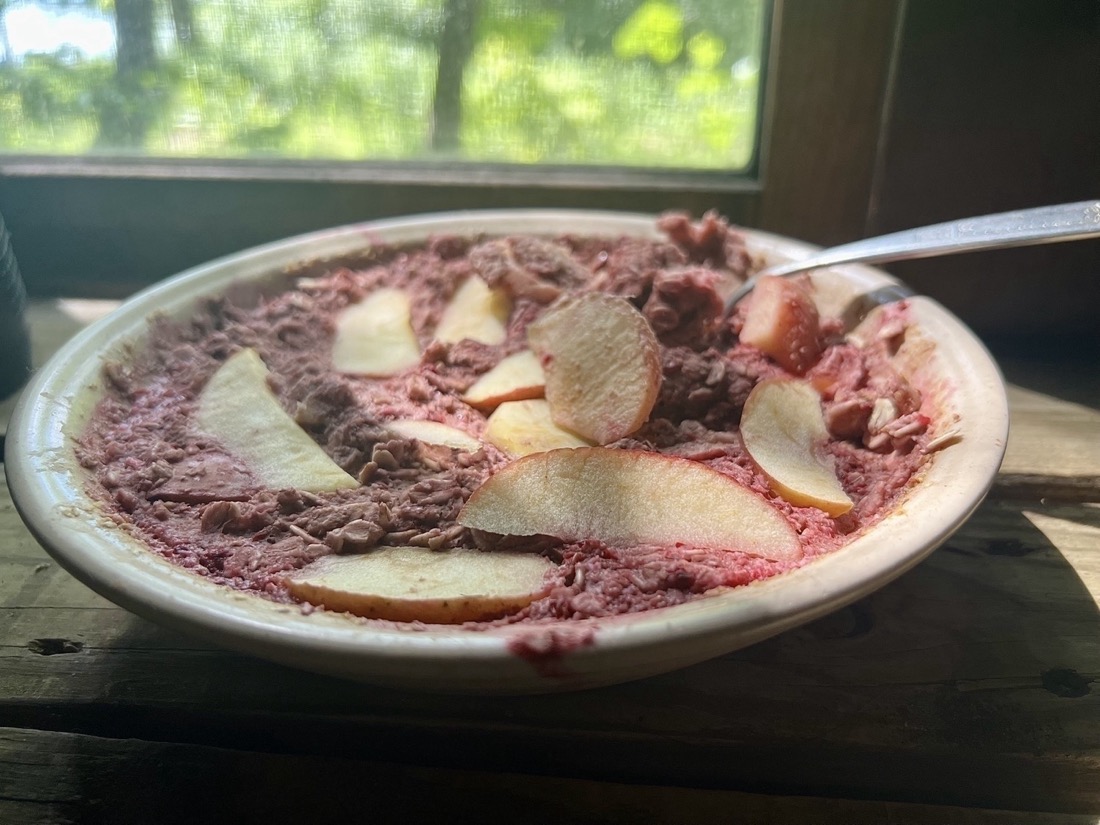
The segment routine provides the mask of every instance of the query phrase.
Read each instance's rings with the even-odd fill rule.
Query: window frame
[[[0,156],[0,203],[30,294],[119,297],[195,264],[260,243],[325,227],[404,214],[480,208],[567,207],[653,213],[676,208],[697,215],[714,208],[736,222],[825,244],[861,235],[867,224],[883,127],[905,0],[774,0],[765,24],[769,30],[756,150],[749,174],[702,171],[657,171],[607,167],[529,167],[488,164],[400,163]]]

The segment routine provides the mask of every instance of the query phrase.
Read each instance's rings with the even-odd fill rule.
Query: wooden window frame
[[[644,212],[681,209],[697,215],[715,208],[735,222],[826,244],[861,235],[867,225],[895,54],[906,0],[773,0],[757,152],[749,174],[710,172],[670,172],[615,168],[520,167],[485,164],[272,162],[0,156],[0,204],[31,294],[118,297],[198,263],[260,243],[320,228],[402,214],[481,208],[566,207]]]

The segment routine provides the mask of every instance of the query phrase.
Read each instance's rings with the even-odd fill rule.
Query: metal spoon
[[[865,239],[823,250],[800,260],[768,267],[756,273],[729,296],[725,303],[725,314],[729,314],[737,303],[752,291],[759,279],[765,275],[787,276],[813,269],[844,263],[879,263],[990,249],[1023,246],[1077,240],[1100,236],[1100,199],[1081,202],[1013,211],[946,222]]]

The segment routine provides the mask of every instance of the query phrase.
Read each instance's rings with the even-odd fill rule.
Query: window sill
[[[741,171],[672,169],[663,171],[637,167],[496,164],[442,161],[412,161],[368,162],[331,160],[162,158],[110,156],[88,157],[36,155],[0,155],[0,178],[116,178],[155,180],[230,181],[455,186],[534,187],[568,189],[597,189],[759,193],[760,185],[754,175]]]

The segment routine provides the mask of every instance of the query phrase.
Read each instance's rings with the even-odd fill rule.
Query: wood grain
[[[752,226],[825,245],[847,242],[863,235],[873,183],[879,134],[888,92],[889,66],[896,47],[895,36],[903,4],[895,0],[832,0],[828,2],[786,2],[779,5],[780,46],[774,73],[774,105],[767,139],[760,204]]]
[[[734,221],[824,244],[970,215],[1095,197],[1100,181],[1100,97],[1094,92],[1100,71],[1100,13],[1096,4],[1079,0],[920,0],[789,0],[775,4],[780,36],[769,68],[768,109],[758,177],[720,172],[665,178],[612,169],[501,169],[440,163],[434,165],[98,158],[0,157],[0,198],[31,294],[120,297],[190,266],[267,241],[342,223],[440,210],[523,206],[607,208],[640,211],[720,209]],[[1100,240],[901,263],[890,270],[941,301],[983,335],[1074,333],[1096,350],[1100,286],[1096,265]]]
[[[11,726],[336,758],[373,759],[380,753],[399,763],[545,774],[605,782],[651,783],[745,791],[1083,813],[1100,807],[1100,697],[1091,686],[1100,673],[1100,557],[1100,508],[1087,504],[1042,505],[990,500],[948,544],[908,575],[849,608],[746,650],[658,678],[583,693],[540,697],[447,697],[369,687],[303,673],[206,646],[115,609],[70,579],[4,516],[5,587],[0,608],[0,720]],[[577,760],[577,752],[601,754],[597,760]]]
[[[374,758],[308,758],[292,755],[0,728],[0,821],[15,822],[85,823],[95,821],[125,823],[320,822],[368,820],[373,823],[446,822],[603,823],[768,822],[841,821],[848,823],[977,823],[995,825],[1019,822],[1019,812],[818,798],[778,797],[763,794],[589,781],[496,772],[397,765]],[[1028,819],[1038,825],[1084,825],[1095,821],[1087,815],[1042,814]]]
[[[1046,393],[1009,385],[1008,394],[1011,413],[1009,442],[997,484],[1002,494],[1023,495],[1036,494],[1040,496],[1087,501],[1100,501],[1100,410],[1084,405],[1051,397]]]

